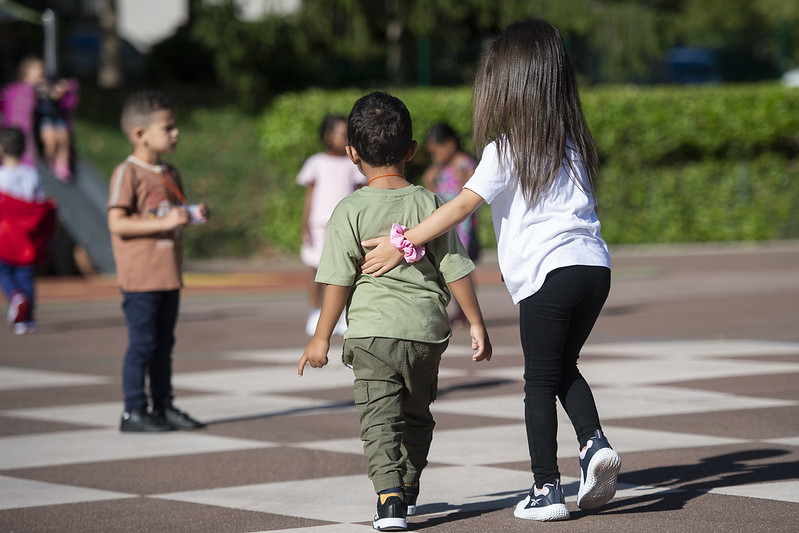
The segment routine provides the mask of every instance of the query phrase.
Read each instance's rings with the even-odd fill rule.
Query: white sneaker
[[[12,327],[18,323],[24,322],[27,317],[29,307],[29,303],[23,292],[18,290],[12,293],[7,317],[7,323]]]
[[[594,509],[607,503],[615,496],[617,479],[621,466],[621,460],[617,452],[613,450],[601,430],[596,430],[595,436],[588,440],[586,448],[580,452],[579,461],[581,472],[581,477],[577,500],[577,505],[582,509]]]
[[[315,308],[317,309],[312,310],[307,319],[305,329],[307,336],[313,336],[316,330],[316,327],[320,316],[321,310],[320,308]]]
[[[17,322],[13,324],[13,333],[16,335],[23,335],[29,333],[28,327],[26,323],[24,322]]]
[[[517,504],[514,510],[514,516],[521,519],[541,521],[557,521],[569,519],[569,512],[565,504],[565,500],[562,488],[559,480],[555,480],[554,482],[545,484],[540,491],[533,485],[526,497]]]

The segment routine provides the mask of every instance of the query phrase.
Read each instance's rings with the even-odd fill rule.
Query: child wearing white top
[[[621,461],[604,436],[591,389],[577,367],[578,356],[604,304],[610,289],[610,260],[607,245],[601,237],[593,186],[598,160],[594,142],[583,115],[571,64],[558,31],[542,19],[510,24],[482,56],[474,87],[474,115],[475,147],[484,147],[481,161],[461,193],[403,235],[412,245],[422,245],[461,222],[485,202],[490,203],[497,240],[499,265],[513,301],[520,306],[520,332],[525,361],[525,422],[534,483],[528,494],[513,511],[517,518],[544,521],[568,519],[557,462],[557,430],[556,399],[560,400],[574,427],[580,448],[581,481],[576,503],[581,509],[595,509],[614,497]],[[366,255],[362,272],[380,276],[400,262],[402,255],[384,237],[363,242],[364,247],[378,246]]]

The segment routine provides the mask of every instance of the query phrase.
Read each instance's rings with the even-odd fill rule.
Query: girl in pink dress
[[[302,262],[313,269],[314,275],[319,263],[326,233],[327,223],[335,207],[339,201],[365,183],[364,177],[346,155],[347,138],[346,117],[338,115],[327,115],[320,124],[320,138],[326,147],[325,151],[312,155],[304,164],[297,177],[297,183],[307,188],[303,212],[303,241],[300,253]],[[322,285],[314,282],[312,278],[309,290],[311,310],[306,326],[307,335],[313,335],[321,308]],[[334,333],[342,335],[347,326],[342,317]]]

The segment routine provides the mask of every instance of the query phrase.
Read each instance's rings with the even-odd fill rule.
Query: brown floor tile
[[[615,419],[610,423],[615,426],[619,426],[694,434],[746,439],[759,439],[763,440],[799,436],[799,418],[797,414],[797,406],[770,408],[674,415],[628,419]]]
[[[319,526],[325,522],[286,516],[147,498],[138,498],[79,504],[25,508],[0,511],[0,523],[6,532],[106,532],[125,533],[158,532],[181,533],[214,532],[239,533]]]
[[[94,426],[87,426],[65,423],[61,423],[20,418],[5,416],[0,416],[0,437],[46,433],[64,431],[69,431],[94,428]]]
[[[366,474],[365,460],[362,455],[346,454],[286,447],[238,451],[83,464],[2,471],[3,475],[59,484],[71,485],[132,494],[150,495],[253,484],[268,483],[320,477]]]

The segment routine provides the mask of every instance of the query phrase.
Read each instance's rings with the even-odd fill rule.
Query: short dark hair
[[[0,129],[0,147],[2,147],[3,153],[11,157],[18,158],[22,156],[25,151],[25,139],[24,134],[21,129],[13,127]]]
[[[405,160],[413,140],[412,123],[409,111],[401,100],[385,92],[373,92],[356,101],[348,117],[347,132],[349,145],[355,149],[362,160],[370,165],[380,167],[393,165]]]
[[[165,110],[171,111],[175,111],[175,105],[173,100],[170,96],[163,92],[155,90],[144,90],[132,94],[126,99],[122,109],[120,125],[123,132],[128,137],[136,127],[147,127],[151,123],[154,113]]]
[[[447,123],[435,123],[428,131],[426,142],[432,142],[436,144],[443,144],[449,140],[453,140],[457,150],[461,150],[461,143],[458,135],[452,127]]]
[[[346,125],[347,119],[345,116],[336,114],[331,114],[325,116],[322,121],[319,128],[319,135],[321,140],[325,143],[325,138],[327,134],[334,130],[337,124],[341,122]]]

